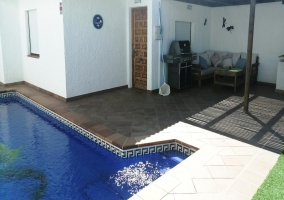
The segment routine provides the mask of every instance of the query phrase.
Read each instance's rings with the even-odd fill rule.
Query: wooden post
[[[248,36],[247,56],[246,67],[246,73],[245,84],[244,103],[244,111],[247,112],[248,112],[249,102],[249,97],[250,81],[250,77],[252,57],[253,40],[254,26],[255,12],[256,0],[251,0],[250,7],[249,27]]]

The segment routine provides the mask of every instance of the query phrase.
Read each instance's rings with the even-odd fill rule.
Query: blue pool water
[[[46,114],[42,114],[30,106],[24,105],[17,100],[18,97],[9,100],[0,98],[0,200],[32,199],[127,199],[187,157],[185,155],[176,151],[152,154],[131,158],[123,159],[96,144],[65,125],[52,118]]]

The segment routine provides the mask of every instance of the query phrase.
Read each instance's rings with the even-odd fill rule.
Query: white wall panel
[[[22,65],[22,59],[21,55],[22,55],[21,43],[20,32],[19,15],[18,0],[0,0],[0,25],[2,53],[2,70],[0,71],[2,78],[3,83],[7,84],[9,83],[18,82],[23,80]]]
[[[65,0],[63,3],[64,27],[65,52],[66,66],[66,72],[67,96],[70,97],[112,88],[127,85],[126,50],[126,28],[125,0],[85,0],[83,4],[81,0]],[[103,17],[104,23],[102,29],[96,29],[93,25],[93,16],[99,14]]]
[[[258,81],[270,83],[276,83],[277,64],[279,60],[278,56],[284,53],[284,18],[283,5],[279,2],[273,3],[257,4],[256,6],[253,48],[253,52],[259,54],[260,64],[259,66]],[[249,5],[244,5],[242,6],[235,6],[215,8],[212,9],[211,42],[211,49],[219,51],[242,52],[246,52],[247,49],[249,18]],[[223,17],[225,17],[227,22],[226,26],[234,26],[234,30],[229,32],[224,28],[221,27]]]

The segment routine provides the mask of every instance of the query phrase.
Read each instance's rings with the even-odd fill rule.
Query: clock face
[[[93,23],[95,28],[98,29],[102,28],[103,24],[103,20],[101,16],[99,15],[95,15],[93,19]]]

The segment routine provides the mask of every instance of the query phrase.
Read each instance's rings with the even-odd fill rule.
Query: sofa
[[[226,68],[231,68],[229,67],[238,68],[242,68],[244,71],[245,69],[247,54],[245,53],[234,53],[223,51],[214,51],[210,50],[203,53],[197,53],[197,59],[193,61],[192,62],[192,80],[194,80],[198,81],[198,86],[201,87],[201,84],[203,80],[209,79],[214,77],[214,72],[217,67]],[[259,58],[257,54],[252,54],[252,65],[250,74],[251,78],[251,84],[256,83],[257,79],[259,61]]]

